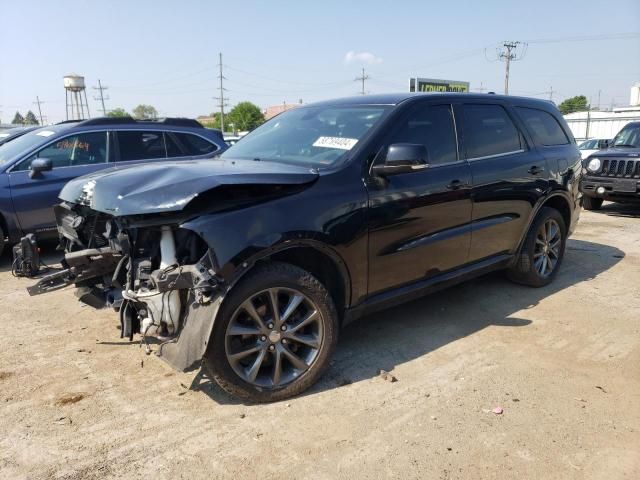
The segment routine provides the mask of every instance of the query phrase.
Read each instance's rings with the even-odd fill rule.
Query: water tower
[[[64,77],[64,86],[66,94],[66,120],[81,120],[90,117],[86,94],[86,90],[85,86],[84,77],[76,74],[69,74]]]

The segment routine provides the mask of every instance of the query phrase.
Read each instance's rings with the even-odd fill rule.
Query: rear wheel
[[[322,284],[308,272],[291,264],[273,262],[259,267],[232,290],[222,307],[215,324],[212,340],[203,362],[204,367],[217,383],[230,394],[252,402],[267,402],[281,400],[300,393],[313,385],[327,368],[336,345],[338,329],[338,317],[331,297]]]
[[[599,210],[601,207],[603,203],[603,198],[591,197],[584,195],[583,198],[583,207],[587,210]]]
[[[515,282],[535,287],[541,287],[550,283],[555,277],[562,261],[566,242],[566,227],[562,215],[555,209],[543,207],[532,224],[526,238],[516,264],[508,270],[508,277]]]
[[[0,225],[0,255],[2,255],[4,249],[5,243],[5,233]]]

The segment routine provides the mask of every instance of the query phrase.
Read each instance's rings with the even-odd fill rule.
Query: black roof
[[[79,127],[105,125],[164,125],[185,127],[198,128],[204,128],[204,126],[196,120],[187,118],[170,118],[148,119],[143,119],[139,120],[129,116],[123,117],[99,117],[77,122],[75,125]]]
[[[511,102],[515,101],[525,103],[530,102],[540,104],[552,104],[551,101],[526,97],[489,94],[442,92],[444,93],[428,92],[406,92],[404,93],[374,94],[368,95],[361,95],[328,100],[313,103],[308,105],[318,106],[341,105],[396,105],[408,100],[421,98],[436,97],[444,97],[448,99],[481,100],[494,99],[507,100]]]

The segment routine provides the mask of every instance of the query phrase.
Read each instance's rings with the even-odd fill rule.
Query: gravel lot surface
[[[244,405],[226,395],[201,374],[180,374],[135,344],[119,339],[117,316],[111,311],[96,311],[77,302],[71,288],[31,299],[24,289],[32,280],[11,278],[9,255],[0,260],[0,479],[206,478],[315,479],[452,479],[457,478],[640,479],[640,209],[609,204],[601,212],[583,212],[579,227],[569,243],[562,271],[553,284],[538,290],[510,284],[501,274],[494,274],[364,319],[343,330],[334,363],[321,382],[303,396],[271,405]],[[378,376],[381,368],[398,380]]]

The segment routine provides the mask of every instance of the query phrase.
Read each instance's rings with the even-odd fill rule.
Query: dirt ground
[[[419,479],[489,478],[640,479],[640,209],[609,204],[600,212],[583,212],[579,227],[568,244],[564,265],[554,284],[539,290],[511,284],[499,273],[358,321],[342,333],[334,363],[321,382],[305,395],[278,404],[244,405],[223,393],[202,374],[179,374],[154,356],[146,356],[138,344],[119,339],[116,314],[80,306],[70,289],[30,299],[24,288],[33,281],[12,278],[6,253],[0,265],[0,479],[184,478]],[[398,380],[390,382],[377,376],[380,368],[391,372]]]

